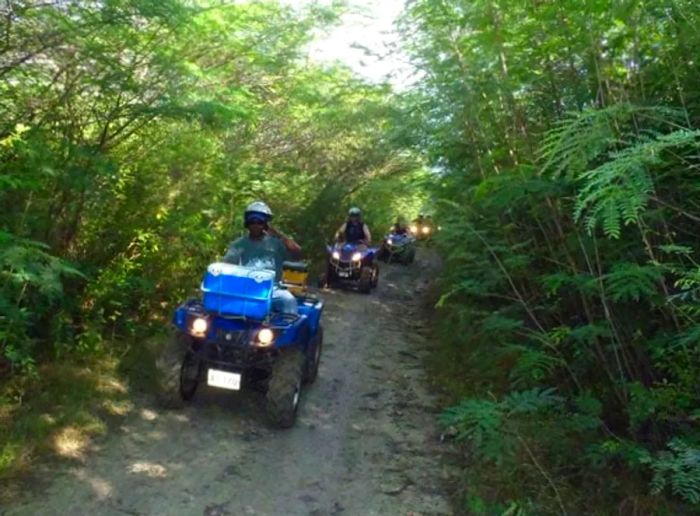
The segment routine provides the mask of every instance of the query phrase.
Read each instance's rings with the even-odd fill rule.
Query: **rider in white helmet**
[[[364,223],[362,219],[362,213],[359,207],[353,207],[349,209],[347,221],[340,227],[336,233],[336,240],[351,243],[370,245],[371,241],[371,234],[367,224]]]
[[[290,237],[280,232],[269,223],[273,217],[272,212],[267,204],[258,200],[247,206],[244,213],[244,225],[248,231],[248,235],[239,238],[231,243],[223,259],[224,262],[238,264],[248,267],[275,270],[277,282],[281,279],[282,274],[283,262],[289,259],[298,259],[301,255],[301,247]],[[294,296],[285,289],[275,289],[273,296],[273,308],[286,313],[296,313],[297,305]]]

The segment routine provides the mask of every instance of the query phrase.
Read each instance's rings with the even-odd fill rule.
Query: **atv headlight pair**
[[[354,261],[360,261],[362,257],[361,253],[357,252],[352,255],[351,260]],[[332,254],[332,258],[336,260],[340,260],[340,252],[336,251],[335,250]]]

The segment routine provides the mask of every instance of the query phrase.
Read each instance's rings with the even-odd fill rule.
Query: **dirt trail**
[[[413,267],[384,266],[377,291],[368,297],[354,292],[324,291],[326,342],[318,382],[305,391],[296,427],[285,432],[268,429],[255,395],[237,397],[203,388],[191,405],[181,412],[160,411],[150,400],[142,400],[133,415],[101,442],[85,462],[40,475],[48,479],[34,487],[33,499],[6,510],[3,514],[196,515],[423,515],[452,514],[447,486],[454,469],[448,465],[435,423],[436,405],[426,387],[422,362],[427,346],[413,301],[423,293],[426,273],[432,268],[429,254],[423,253]]]

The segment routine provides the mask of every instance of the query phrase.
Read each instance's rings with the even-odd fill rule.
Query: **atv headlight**
[[[359,252],[357,252],[352,255],[352,261],[360,261],[362,257],[361,253]]]
[[[392,244],[393,246],[393,241],[392,239],[388,239],[387,242],[387,244],[391,246]]]
[[[332,256],[333,259],[338,260],[340,259],[340,253],[337,251],[333,251]]]
[[[268,346],[273,343],[274,337],[274,333],[271,329],[267,328],[263,328],[258,332],[257,337],[257,344],[262,347]]]
[[[427,234],[430,233],[430,228],[426,226],[422,228],[422,232],[423,234]]]
[[[413,233],[417,233],[418,231],[418,227],[416,225],[412,225],[411,227],[410,225],[410,231]]]
[[[193,320],[191,327],[192,334],[199,335],[204,335],[207,331],[209,323],[206,318],[198,317]]]

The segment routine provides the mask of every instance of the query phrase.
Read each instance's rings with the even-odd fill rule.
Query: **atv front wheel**
[[[311,343],[307,352],[304,373],[304,383],[311,384],[317,379],[323,344],[323,327],[319,325],[317,332]]]
[[[405,252],[402,262],[404,265],[408,265],[414,262],[415,256],[415,249],[411,248]]]
[[[265,400],[268,418],[273,425],[280,428],[290,428],[294,423],[300,399],[304,364],[304,355],[299,351],[295,350],[280,355],[273,365]]]
[[[372,267],[368,266],[363,266],[360,271],[360,276],[358,290],[362,293],[370,293],[372,287],[373,281],[373,271]]]
[[[188,352],[190,346],[191,338],[187,335],[179,331],[175,331],[161,353],[156,362],[156,366],[158,377],[158,390],[157,395],[159,403],[165,408],[174,409],[183,407],[184,402],[183,393],[181,389],[181,377],[185,358]]]
[[[372,288],[376,288],[378,284],[379,276],[379,265],[375,264],[372,269],[372,275],[371,286]]]
[[[188,351],[184,357],[180,371],[180,380],[179,387],[181,396],[183,400],[188,401],[192,400],[198,387],[201,377],[202,365],[201,361],[197,358],[193,352]]]

